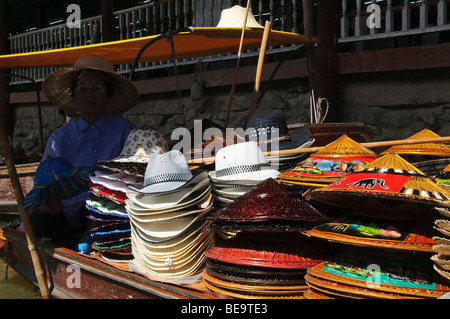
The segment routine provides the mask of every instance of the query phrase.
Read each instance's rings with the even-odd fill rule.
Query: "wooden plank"
[[[176,89],[174,77],[166,77],[137,81],[132,81],[138,90],[139,94],[146,94],[161,93]],[[277,80],[282,80],[296,78],[303,78],[308,76],[306,58],[292,60],[286,61],[280,68],[273,79]],[[212,71],[202,72],[202,77],[208,87],[214,87],[227,86],[231,84],[233,80],[233,69],[223,69]],[[37,103],[37,98],[35,92],[18,92],[10,94],[10,104],[16,104]],[[254,75],[256,71],[256,66],[244,66],[240,68],[242,72],[237,81],[238,84],[252,83],[254,80]],[[180,90],[190,90],[192,81],[196,75],[188,74],[186,75],[179,75]],[[267,63],[264,67],[261,81],[267,81],[278,63]],[[41,102],[48,102],[48,100],[42,92],[40,92],[40,98]]]
[[[402,48],[388,49],[370,51],[342,53],[338,54],[339,62],[339,74],[365,73],[374,72],[412,70],[436,68],[450,67],[450,43],[444,43],[442,44]]]

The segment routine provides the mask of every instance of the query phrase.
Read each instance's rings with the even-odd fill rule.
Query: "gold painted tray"
[[[398,221],[388,221],[372,218],[364,218],[349,216],[343,216],[331,222],[326,223],[302,232],[306,235],[341,243],[360,246],[375,247],[383,249],[412,251],[425,252],[433,252],[433,247],[436,243],[433,239],[433,235],[436,235],[437,231],[433,230],[433,223]]]
[[[308,269],[307,274],[314,277],[348,287],[348,293],[355,293],[355,287],[374,290],[377,293],[391,293],[407,297],[432,298],[437,298],[449,292],[450,288],[446,282],[433,271],[433,262],[428,258],[419,257],[416,255],[405,255],[376,253],[374,252],[368,253],[359,249],[350,249],[336,255],[330,260]]]

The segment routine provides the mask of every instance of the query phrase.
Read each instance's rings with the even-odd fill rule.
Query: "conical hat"
[[[438,254],[431,256],[431,260],[432,260],[437,264],[444,269],[448,271],[450,271],[450,255]]]
[[[232,264],[270,268],[297,269],[304,269],[316,265],[332,256],[330,251],[318,243],[313,243],[299,233],[293,232],[240,232],[236,236],[221,243],[205,252],[206,257],[213,260]]]
[[[329,157],[333,158],[340,157],[360,157],[358,156],[367,157],[371,157],[375,158],[379,156],[378,155],[355,141],[344,134],[333,142],[330,143],[317,152],[311,155],[318,157]]]
[[[366,165],[360,170],[351,174],[332,184],[322,188],[311,191],[311,195],[313,199],[325,202],[335,206],[348,207],[363,207],[368,208],[367,197],[378,199],[390,199],[415,202],[434,206],[447,207],[450,205],[450,194],[445,190],[440,187],[430,178],[398,155],[393,153],[390,153]],[[389,205],[384,209],[389,210]]]
[[[430,143],[408,144],[395,145],[390,148],[379,154],[384,155],[390,153],[420,155],[448,156],[450,156],[450,145],[445,143],[439,143],[434,142]],[[408,139],[418,139],[439,138],[440,136],[432,131],[427,129],[423,129],[423,130],[409,137]]]
[[[361,168],[366,164],[371,162],[376,159],[378,155],[345,135],[344,135],[324,147],[319,151],[313,154],[307,159],[302,161],[286,172],[279,175],[280,181],[285,182],[294,181],[300,184],[304,183],[319,182],[325,184],[331,183],[348,174]]]
[[[433,247],[436,243],[433,236],[437,233],[433,228],[432,222],[427,222],[389,221],[382,219],[343,216],[333,221],[320,225],[309,230],[303,231],[303,233],[309,236],[325,239],[330,241],[353,245],[362,246],[375,247],[385,249],[394,250],[432,252]]]
[[[437,174],[434,178],[434,180],[437,184],[445,189],[450,189],[450,164],[449,164]]]
[[[308,269],[307,273],[312,276],[348,286],[350,292],[353,291],[352,287],[369,288],[378,292],[383,292],[394,293],[406,296],[413,296],[423,298],[436,298],[441,296],[450,291],[449,285],[433,271],[433,262],[428,258],[424,258],[420,256],[391,254],[374,251],[370,252],[362,249],[348,249],[334,256],[329,260]]]
[[[284,186],[273,179],[269,178],[255,186],[254,188],[227,205],[213,214],[210,219],[217,221],[248,222],[253,222],[271,220],[286,220],[306,222],[318,222],[327,220],[327,217],[317,210],[298,195],[290,191]]]

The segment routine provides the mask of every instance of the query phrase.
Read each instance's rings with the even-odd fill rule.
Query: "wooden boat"
[[[9,212],[7,213],[18,214],[17,208],[17,204],[10,178],[7,168],[4,166],[0,166],[0,211],[4,213]],[[29,163],[27,164],[20,164],[16,165],[16,169],[22,189],[25,195],[32,189],[35,172],[39,163]]]
[[[50,243],[44,243],[37,249],[28,249],[36,244],[27,213],[20,204],[27,190],[22,186],[5,131],[1,130],[0,135],[1,147],[22,221],[26,234],[10,226],[3,229],[4,242],[7,246],[12,245],[15,255],[13,259],[6,256],[7,260],[14,262],[13,267],[28,280],[37,283],[41,291],[42,297],[46,299],[50,297],[65,298],[176,298],[182,299],[213,298],[213,294],[201,287],[187,287],[152,281],[136,274],[82,255],[68,249],[57,247]],[[0,68],[44,66],[70,66],[81,56],[96,55],[107,59],[115,64],[160,61],[230,53],[235,52],[239,49],[247,50],[259,48],[265,30],[245,28],[246,34],[243,39],[243,28],[189,28],[161,35],[76,47],[21,54],[0,55]],[[273,31],[266,45],[273,46],[294,44],[317,43],[316,39],[293,33]],[[69,269],[80,270],[79,288],[70,288],[70,281],[74,275]],[[156,41],[165,38],[175,43],[176,56],[167,41]],[[240,35],[243,40],[242,48],[239,44]],[[153,49],[145,51],[151,43]]]
[[[301,128],[308,128],[311,132],[311,137],[315,139],[313,146],[324,146],[334,141],[340,137],[345,134],[352,139],[359,143],[369,142],[373,141],[373,134],[369,127],[362,123],[355,122],[351,123],[300,123],[292,124],[288,125],[289,130]]]
[[[94,257],[87,257],[67,248],[59,247],[47,241],[39,246],[40,256],[43,263],[44,273],[52,298],[61,299],[174,299],[220,299],[220,294],[212,293],[201,284],[186,286],[170,284],[150,280],[136,273],[122,269],[101,261]],[[0,242],[0,255],[9,265],[26,279],[37,286],[37,281],[25,236],[25,234],[11,225],[3,228],[3,238]]]

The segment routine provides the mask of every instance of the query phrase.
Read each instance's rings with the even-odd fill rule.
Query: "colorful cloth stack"
[[[86,201],[86,207],[90,213],[88,217],[92,222],[90,233],[90,238],[86,240],[91,244],[88,251],[92,249],[97,252],[99,257],[109,260],[128,261],[133,258],[131,248],[131,231],[130,220],[125,207],[126,194],[129,190],[128,185],[136,187],[142,187],[144,180],[141,169],[142,165],[146,165],[153,155],[165,153],[168,149],[167,142],[161,134],[151,129],[135,129],[130,133],[120,155],[110,160],[96,163],[99,168],[89,178],[89,185],[91,194]]]

